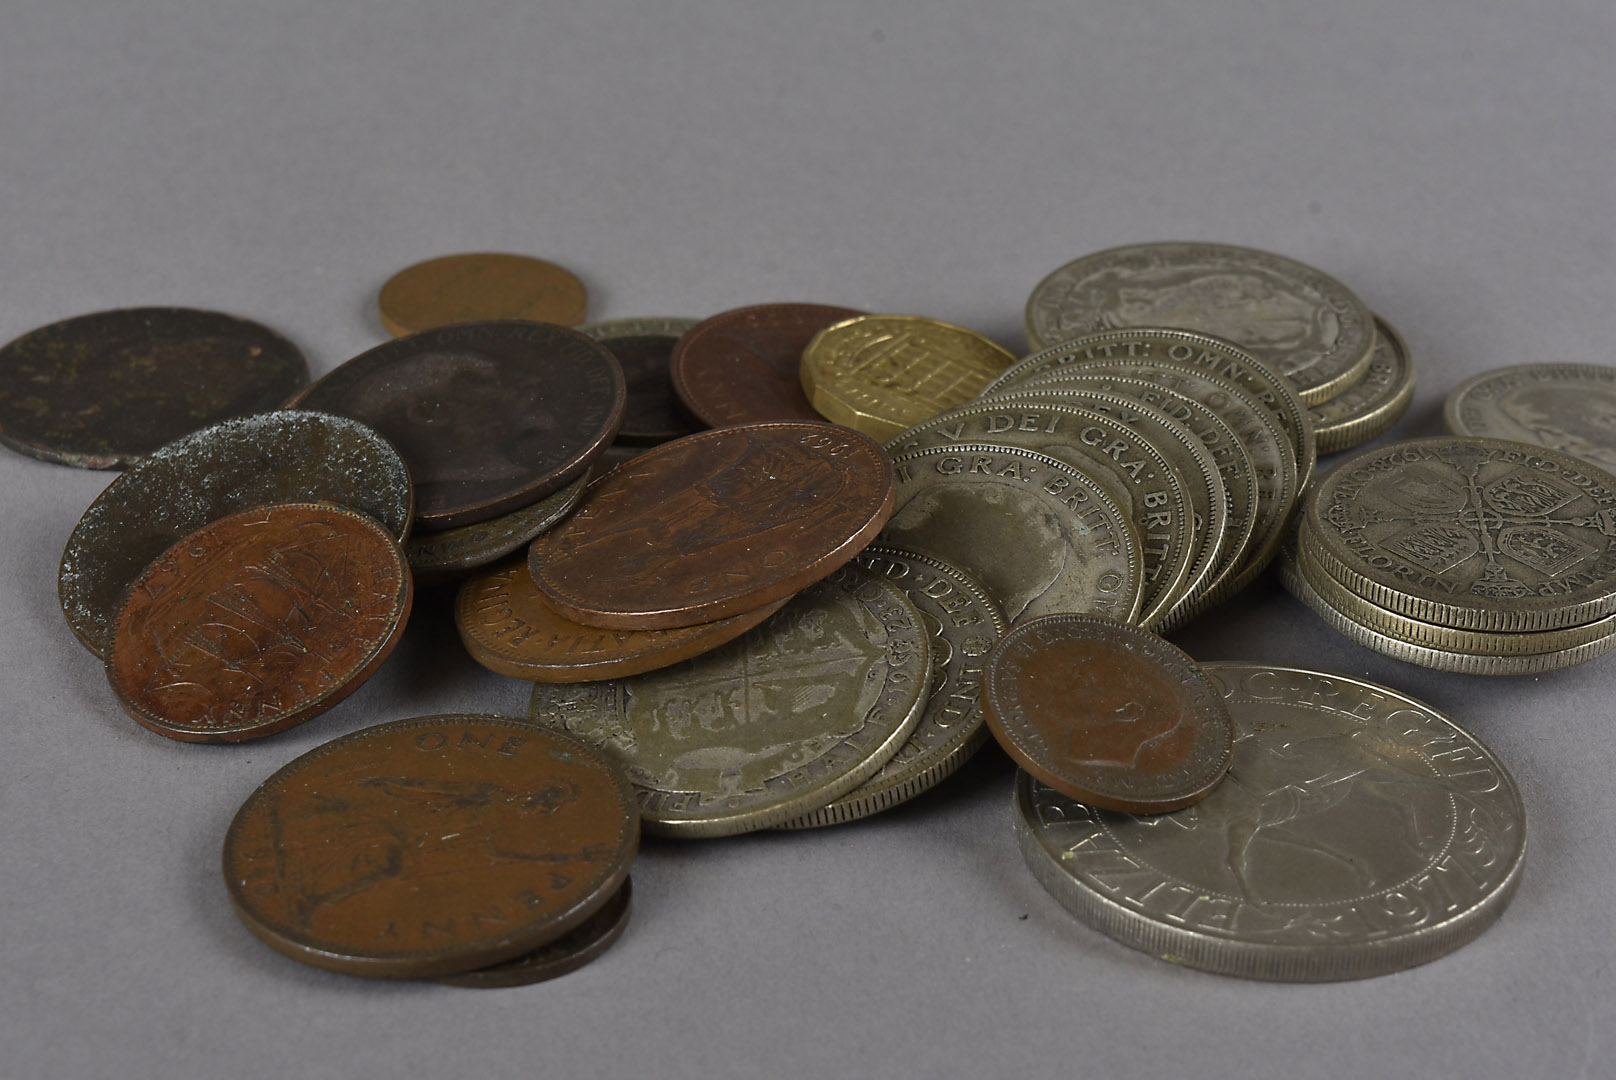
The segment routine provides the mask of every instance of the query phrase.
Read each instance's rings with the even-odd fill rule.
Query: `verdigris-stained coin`
[[[670,360],[670,372],[677,396],[694,415],[711,427],[779,420],[822,421],[823,417],[810,404],[801,385],[800,368],[803,351],[818,330],[864,313],[855,309],[804,303],[771,303],[726,311],[707,318],[680,338]]]
[[[328,373],[300,396],[299,406],[352,417],[368,424],[390,440],[409,465],[416,490],[416,524],[425,529],[440,529],[481,522],[529,505],[582,475],[617,433],[627,398],[621,368],[608,349],[593,339],[560,326],[515,320],[459,324],[419,333],[372,348]]]
[[[529,985],[550,980],[575,971],[597,958],[619,939],[628,925],[632,896],[632,878],[625,878],[624,883],[606,904],[579,926],[562,937],[531,952],[492,966],[462,973],[438,977],[435,981],[448,985],[476,989],[506,988]]]
[[[802,353],[800,378],[813,409],[832,421],[864,432],[879,440],[890,439],[908,427],[969,400],[1016,358],[979,333],[938,320],[916,316],[862,315],[827,327],[815,335]]]
[[[650,445],[699,431],[706,426],[687,409],[675,394],[669,368],[671,354],[680,336],[697,322],[689,319],[626,319],[583,326],[578,330],[606,344],[623,368],[627,389],[627,400],[623,422],[617,434],[617,442]],[[667,327],[653,331],[652,326]]]
[[[210,522],[242,510],[280,502],[323,501],[360,510],[381,522],[395,538],[408,537],[414,507],[409,471],[391,444],[368,426],[346,418],[305,411],[281,411],[230,420],[182,438],[154,452],[116,478],[86,510],[68,540],[60,565],[58,587],[62,610],[76,637],[96,655],[105,658],[110,627],[129,584],[143,568],[171,545]]]
[[[1518,365],[1486,371],[1467,379],[1449,393],[1443,413],[1447,428],[1456,435],[1508,439],[1538,445],[1587,460],[1605,470],[1616,473],[1616,366],[1555,363]]]
[[[307,366],[301,351],[279,334],[253,321],[211,311],[166,306],[103,311],[71,318],[33,330],[0,348],[0,443],[36,459],[86,468],[125,467],[177,438],[228,418],[279,408],[308,381]]]
[[[374,977],[431,978],[486,967],[535,950],[576,928],[607,903],[626,879],[641,834],[632,791],[618,769],[595,749],[558,732],[506,717],[455,713],[396,721],[343,736],[295,759],[255,789],[235,815],[223,844],[223,874],[232,905],[247,928],[274,950],[319,968]]]
[[[882,543],[924,553],[964,569],[985,587],[1011,624],[1042,614],[1065,611],[1096,612],[1127,622],[1138,618],[1143,579],[1141,547],[1124,510],[1087,475],[1059,459],[1030,450],[987,444],[968,444],[901,454],[894,462],[898,477],[898,507],[880,536]]]
[[[1525,809],[1510,773],[1478,739],[1427,705],[1382,686],[1334,674],[1243,663],[1210,663],[1202,667],[1224,696],[1236,726],[1234,760],[1224,781],[1202,802],[1167,815],[1136,817],[1091,808],[1021,774],[1013,797],[1015,829],[1028,865],[1052,896],[1084,922],[1131,947],[1185,966],[1246,978],[1311,982],[1371,977],[1433,961],[1474,939],[1503,913],[1519,882],[1526,845]]]
[[[901,549],[872,545],[857,558],[858,565],[881,574],[904,590],[916,607],[930,635],[934,671],[920,722],[895,755],[864,783],[826,805],[775,827],[793,829],[832,825],[862,818],[905,802],[951,776],[988,739],[981,713],[981,675],[984,658],[1005,629],[1005,621],[988,594],[962,571],[939,560]]]
[[[1319,453],[1334,453],[1365,443],[1387,430],[1405,413],[1413,397],[1416,379],[1414,362],[1403,339],[1391,325],[1377,316],[1375,344],[1371,364],[1361,377],[1329,400],[1313,405],[1309,411]],[[1613,455],[1606,468],[1616,467],[1616,452]],[[1610,400],[1616,406],[1616,393]]]
[[[577,512],[530,547],[530,565],[537,585],[557,612],[588,625],[620,629],[662,629],[711,622],[781,599],[849,561],[885,523],[894,503],[892,466],[879,445],[860,433],[820,423],[779,422],[739,425],[708,431],[654,447],[590,485]]]
[[[1167,242],[1113,248],[1080,258],[1052,272],[1034,288],[1026,309],[1027,338],[1036,350],[1098,331],[1143,327],[1171,327],[1204,333],[1233,342],[1287,378],[1307,404],[1324,401],[1355,380],[1370,363],[1374,332],[1370,310],[1344,285],[1310,266],[1269,252],[1223,244]]]
[[[382,287],[378,299],[379,314],[388,331],[397,337],[456,323],[517,319],[573,326],[585,319],[587,296],[584,285],[574,274],[555,264],[529,256],[505,253],[466,253],[439,257],[409,266],[395,274]]]
[[[529,711],[537,723],[562,729],[596,746],[620,763],[634,785],[646,831],[675,836],[713,838],[767,828],[829,802],[855,787],[894,755],[918,722],[932,674],[929,636],[917,611],[901,590],[874,573],[853,565],[804,590],[769,620],[729,644],[685,663],[625,679],[569,685],[537,684]]]
[[[1204,799],[1224,777],[1232,756],[1233,728],[1221,694],[1187,655],[1151,632],[1095,615],[1054,614],[1025,622],[1010,631],[991,652],[983,669],[982,706],[990,731],[1005,751],[1031,776],[1090,806],[1127,813],[1155,814],[1179,809]]]
[[[468,653],[486,668],[511,677],[540,682],[582,682],[638,674],[677,663],[728,642],[770,616],[787,602],[787,597],[715,622],[663,630],[613,630],[583,625],[556,612],[535,585],[525,559],[479,573],[462,584],[455,604],[455,624]]]
[[[163,552],[133,582],[113,628],[105,671],[123,709],[147,729],[185,742],[235,742],[272,735],[324,712],[358,688],[394,649],[411,607],[413,581],[397,540],[369,515],[327,504],[293,503],[253,509],[209,523]]]
[[[1579,458],[1510,441],[1464,437],[1407,440],[1358,453],[1327,475],[1308,499],[1300,545],[1336,580],[1363,599],[1418,620],[1461,629],[1514,632],[1565,628],[1616,613],[1616,477]]]
[[[425,584],[450,580],[504,557],[556,524],[574,509],[582,497],[589,478],[588,474],[529,506],[483,522],[443,530],[413,533],[406,545],[406,555],[418,583]]]

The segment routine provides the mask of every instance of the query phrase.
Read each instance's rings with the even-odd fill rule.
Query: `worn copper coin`
[[[849,561],[887,521],[894,499],[892,466],[881,446],[856,432],[823,424],[783,422],[742,425],[705,432],[655,447],[591,484],[575,514],[530,547],[530,565],[537,584],[555,610],[581,623],[616,629],[664,629],[713,621],[758,608],[785,597]]]
[[[631,790],[619,771],[597,751],[566,735],[502,716],[441,715],[394,721],[339,738],[295,759],[260,785],[237,812],[224,840],[223,873],[232,904],[246,927],[272,948],[316,967],[365,976],[429,978],[486,967],[535,950],[581,925],[621,888],[637,849],[640,829]]]
[[[696,432],[707,426],[693,416],[675,394],[669,370],[671,353],[680,336],[696,324],[697,320],[640,318],[615,320],[581,325],[579,331],[600,341],[610,349],[623,368],[627,387],[627,401],[624,418],[616,439],[620,443],[651,445]]]
[[[1094,807],[1127,813],[1163,813],[1200,801],[1219,783],[1230,765],[1233,743],[1232,721],[1219,691],[1188,656],[1155,634],[1107,618],[1061,613],[1025,622],[1008,633],[988,656],[983,675],[983,708],[993,737],[1024,770],[1064,794]]]
[[[230,420],[179,439],[150,455],[116,478],[84,513],[67,542],[59,570],[59,598],[69,626],[86,648],[105,658],[109,631],[129,584],[145,566],[174,543],[212,521],[246,509],[280,502],[319,501],[351,507],[381,521],[396,539],[408,536],[412,513],[412,489],[407,468],[393,447],[370,427],[350,419],[313,412],[283,411]]]
[[[726,311],[702,321],[680,339],[670,359],[670,373],[678,397],[698,419],[713,427],[773,420],[822,421],[822,416],[810,404],[801,385],[800,366],[804,350],[816,333],[833,324],[865,313],[858,310],[817,304],[774,303]]]
[[[587,299],[585,287],[572,273],[552,263],[528,256],[502,253],[471,253],[445,256],[418,263],[399,271],[383,285],[378,298],[379,315],[389,332],[399,337],[454,323],[509,319],[539,321],[572,327],[585,319]]]
[[[579,624],[554,610],[534,583],[525,559],[490,569],[465,581],[456,597],[455,622],[464,646],[477,662],[499,674],[539,682],[580,682],[637,674],[673,664],[725,644],[770,616],[787,602],[785,598],[715,622],[662,630],[613,630]]]
[[[1456,435],[1507,439],[1530,443],[1581,458],[1616,474],[1616,367],[1592,364],[1547,363],[1518,365],[1483,372],[1466,380],[1450,391],[1443,410],[1446,428]]]
[[[590,478],[586,475],[529,506],[487,521],[445,530],[415,533],[406,544],[406,554],[418,585],[454,579],[508,555],[557,523],[573,510],[581,498]]]
[[[536,685],[529,711],[536,722],[561,728],[596,746],[620,763],[635,786],[646,831],[688,837],[726,836],[766,828],[821,806],[855,787],[894,755],[917,724],[932,674],[929,636],[915,607],[897,587],[855,564],[802,591],[769,620],[721,648],[681,664],[629,678],[570,685]]]
[[[605,905],[579,926],[562,937],[531,952],[489,967],[458,974],[437,977],[436,982],[465,988],[486,989],[507,988],[530,985],[550,980],[575,971],[597,958],[621,937],[628,924],[632,903],[632,878],[626,878],[622,886]]]
[[[85,468],[122,468],[179,437],[228,418],[279,408],[308,381],[307,365],[301,352],[281,335],[258,323],[217,312],[182,308],[154,307],[105,311],[75,317],[36,329],[0,348],[0,443],[34,458]]]
[[[349,416],[371,425],[393,443],[408,464],[415,483],[417,524],[430,530],[481,522],[525,506],[579,477],[615,436],[624,411],[626,392],[621,367],[604,345],[572,330],[547,324],[507,320],[462,324],[420,333],[373,348],[325,375],[299,398],[299,406]]]
[[[174,544],[134,580],[113,629],[106,673],[123,709],[149,730],[187,742],[234,742],[270,735],[308,720],[341,701],[366,680],[391,652],[406,622],[412,599],[412,578],[398,542],[369,516],[331,505],[300,503],[258,508],[215,521]]]

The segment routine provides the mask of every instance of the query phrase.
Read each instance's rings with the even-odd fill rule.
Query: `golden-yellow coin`
[[[978,333],[940,321],[916,316],[869,315],[848,319],[821,330],[809,343],[802,357],[801,378],[809,401],[824,417],[883,441],[932,416],[970,400],[1016,358]]]
[[[399,271],[383,285],[378,299],[380,318],[390,333],[398,337],[447,324],[498,319],[523,319],[575,326],[585,319],[587,299],[585,287],[575,275],[560,266],[532,257],[498,253],[471,253],[445,256],[418,263]]]

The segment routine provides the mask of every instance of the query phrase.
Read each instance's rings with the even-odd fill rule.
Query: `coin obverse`
[[[398,272],[383,285],[378,298],[379,317],[396,338],[449,324],[504,319],[517,319],[573,326],[585,319],[587,296],[584,285],[569,270],[534,257],[504,253],[470,253],[444,256],[417,263]]]
[[[1502,914],[1519,882],[1526,845],[1525,810],[1510,772],[1473,736],[1423,703],[1373,683],[1326,673],[1242,663],[1209,663],[1202,668],[1224,696],[1235,725],[1234,760],[1224,781],[1201,802],[1170,814],[1140,817],[1094,809],[1021,774],[1013,798],[1015,830],[1028,865],[1051,895],[1078,918],[1122,943],[1174,963],[1227,975],[1278,981],[1315,982],[1379,976],[1429,962],[1473,940]]]
[[[1600,365],[1568,364],[1529,364],[1491,370],[1469,378],[1451,391],[1443,408],[1446,427],[1456,435],[1508,439],[1537,445],[1586,460],[1616,474],[1616,368]]]
[[[680,338],[670,359],[670,373],[676,394],[689,411],[710,427],[783,420],[822,422],[824,418],[811,406],[801,384],[800,367],[804,349],[819,330],[865,312],[847,308],[804,303],[773,303],[731,310],[707,318]]]
[[[303,354],[283,336],[257,323],[217,312],[167,307],[104,310],[37,328],[0,348],[0,444],[40,460],[86,468],[122,468],[180,437],[225,419],[279,408],[309,380]]]
[[[295,759],[259,786],[237,812],[224,839],[223,870],[232,905],[247,928],[278,952],[327,970],[377,977],[430,978],[483,968],[537,949],[581,925],[621,888],[638,847],[639,822],[629,784],[599,752],[566,735],[506,717],[455,714],[421,717],[371,727],[325,744]]]
[[[626,878],[622,886],[603,907],[579,926],[562,937],[531,952],[489,967],[463,973],[438,977],[435,982],[470,989],[495,989],[531,985],[547,981],[578,970],[600,956],[621,937],[628,924],[632,903],[632,878]]]
[[[324,712],[358,688],[392,651],[406,623],[412,600],[412,577],[397,541],[370,517],[335,505],[279,504],[244,512],[208,524],[164,552],[134,580],[113,628],[106,673],[123,709],[147,729],[182,741],[233,742],[275,734]]]
[[[85,511],[68,539],[60,564],[57,593],[72,633],[92,652],[105,659],[109,631],[130,582],[159,554],[208,523],[237,512],[274,503],[312,501],[332,503],[359,510],[382,522],[396,539],[409,536],[414,499],[408,469],[391,444],[366,425],[350,419],[306,411],[279,411],[226,421],[184,437],[151,454],[116,478]]]
[[[1187,655],[1151,632],[1097,616],[1058,614],[1028,621],[1010,631],[991,652],[983,670],[982,707],[993,737],[1024,770],[1061,793],[1093,807],[1127,813],[1157,814],[1186,807],[1206,797],[1226,774],[1232,754],[1232,724],[1221,694]]]

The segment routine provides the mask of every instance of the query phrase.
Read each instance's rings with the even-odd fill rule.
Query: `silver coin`
[[[1046,889],[1079,918],[1123,943],[1175,963],[1223,974],[1278,981],[1317,982],[1378,976],[1434,960],[1473,940],[1499,917],[1518,885],[1526,846],[1525,809],[1509,771],[1479,740],[1428,706],[1383,686],[1334,674],[1245,663],[1211,663],[1202,668],[1224,694],[1236,726],[1234,760],[1227,777],[1203,802],[1168,814],[1143,817],[1093,810],[1021,774],[1016,782],[1014,823],[1025,859]]]
[[[1445,425],[1453,434],[1508,439],[1537,445],[1578,457],[1616,473],[1616,367],[1575,364],[1528,364],[1492,370],[1467,379],[1449,394],[1444,410]]]
[[[618,338],[656,335],[678,337],[699,323],[698,319],[675,317],[634,317],[589,322],[575,327],[578,332],[602,341]]]
[[[1392,326],[1377,316],[1375,344],[1371,364],[1362,377],[1333,398],[1313,406],[1309,412],[1319,453],[1334,453],[1360,445],[1388,430],[1406,411],[1412,400],[1416,382],[1416,368],[1406,343]]]

